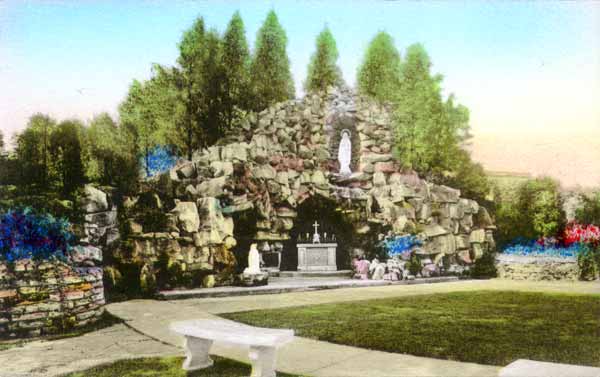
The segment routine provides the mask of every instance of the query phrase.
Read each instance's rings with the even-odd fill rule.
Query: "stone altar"
[[[337,271],[336,256],[337,243],[297,243],[298,255],[298,271]]]

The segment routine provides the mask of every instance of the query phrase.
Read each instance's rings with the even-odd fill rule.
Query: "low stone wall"
[[[101,267],[75,267],[61,261],[45,261],[37,262],[29,260],[20,260],[12,264],[0,262],[0,338],[5,338],[35,336],[60,332],[70,328],[83,326],[97,321],[103,313],[104,295]]]
[[[578,280],[580,273],[576,259],[547,257],[535,257],[497,254],[496,259],[497,278],[516,280],[529,280],[533,281],[550,280],[564,280],[573,281]]]

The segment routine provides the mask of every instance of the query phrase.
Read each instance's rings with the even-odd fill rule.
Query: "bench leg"
[[[249,358],[251,362],[252,366],[251,377],[276,377],[275,367],[276,361],[276,349],[273,347],[250,347],[249,354]]]
[[[190,371],[206,368],[213,365],[213,361],[209,355],[210,348],[213,342],[212,340],[198,338],[186,336],[184,345],[185,351],[187,357],[183,364],[183,370]]]

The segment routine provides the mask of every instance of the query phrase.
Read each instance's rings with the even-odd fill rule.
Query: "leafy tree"
[[[362,63],[358,71],[357,83],[360,92],[381,101],[388,101],[393,99],[399,87],[400,71],[401,62],[399,51],[395,48],[393,39],[388,33],[381,31],[373,38],[368,47]]]
[[[531,240],[541,237],[554,236],[560,232],[565,222],[565,215],[562,209],[562,202],[559,191],[559,184],[551,178],[546,177],[528,180],[520,185],[517,192],[515,201],[500,201],[496,214],[496,223],[498,227],[499,245],[504,246],[520,238]]]
[[[4,149],[5,145],[4,139],[4,135],[0,129],[0,151],[1,153]]]
[[[82,159],[82,151],[81,142],[83,130],[83,124],[75,120],[68,120],[60,123],[51,135],[50,146],[50,154],[57,171],[60,183],[62,193],[68,195],[73,193],[85,180],[84,169]]]
[[[44,114],[38,113],[31,116],[25,130],[16,136],[16,153],[19,164],[22,168],[21,173],[21,182],[28,187],[46,188],[50,185],[54,175],[50,165],[50,160],[49,151],[51,134],[56,126],[55,120]]]
[[[248,109],[250,97],[250,65],[251,63],[249,50],[246,38],[244,24],[239,12],[235,12],[231,19],[223,37],[223,45],[222,60],[224,80],[223,97],[222,103],[224,108],[225,124],[226,129],[230,129],[235,118],[237,111]]]
[[[272,9],[268,14],[263,24],[257,33],[256,46],[251,66],[251,70],[252,84],[254,92],[254,100],[252,106],[255,111],[260,111],[274,103],[290,99],[294,97],[295,90],[290,69],[290,63],[286,52],[287,40],[286,34],[279,22],[275,13]]]
[[[472,161],[468,152],[458,147],[452,163],[453,167],[452,172],[441,181],[444,184],[461,190],[461,195],[475,200],[481,204],[486,203],[486,208],[493,208],[493,203],[488,200],[488,196],[492,193],[493,186],[489,181],[482,165]]]
[[[584,195],[582,198],[582,206],[576,210],[576,214],[575,217],[577,221],[583,224],[590,225],[588,224],[600,225],[600,190],[594,193],[589,195]]]
[[[162,89],[159,81],[154,78],[144,83],[134,80],[129,89],[128,95],[119,107],[121,123],[126,133],[127,141],[134,149],[135,153],[141,155],[145,161],[145,166],[148,166],[148,160],[151,150],[158,145],[164,144],[166,133],[165,129],[161,128],[160,115],[164,109],[159,105]]]
[[[342,72],[336,63],[339,56],[335,40],[329,28],[325,27],[323,31],[317,36],[316,43],[316,51],[312,56],[309,64],[307,78],[304,85],[306,91],[323,91],[329,86],[338,86],[343,84]]]
[[[122,139],[122,135],[116,123],[108,113],[103,113],[94,117],[85,132],[85,143],[89,156],[86,171],[86,175],[91,179],[106,184],[114,184],[114,179],[121,167],[118,166],[117,161],[118,157],[124,153],[125,144]]]
[[[441,93],[441,75],[432,75],[430,71],[431,61],[421,44],[411,45],[407,50],[405,61],[402,66],[400,86],[395,97],[395,107],[393,118],[395,129],[395,155],[403,165],[435,180],[452,170],[456,155],[460,153],[460,145],[468,133],[469,112],[464,106],[455,106],[453,94],[444,102]]]

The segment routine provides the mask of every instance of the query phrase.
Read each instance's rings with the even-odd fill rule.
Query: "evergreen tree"
[[[205,96],[203,92],[203,85],[202,66],[205,59],[205,29],[204,20],[199,16],[190,29],[184,32],[182,39],[178,46],[180,54],[177,60],[179,67],[172,70],[171,81],[175,89],[180,105],[177,112],[176,125],[173,130],[172,139],[186,152],[187,158],[191,159],[193,151],[202,145],[202,136],[201,127],[205,104]]]
[[[315,91],[323,91],[329,86],[338,86],[344,83],[340,69],[336,63],[339,56],[335,40],[329,28],[327,27],[317,36],[316,43],[316,51],[312,56],[308,68],[307,78],[304,84],[306,92]]]
[[[4,148],[5,148],[4,135],[0,129],[0,152],[3,152]]]
[[[205,36],[205,55],[202,64],[202,92],[204,96],[204,108],[201,125],[203,140],[205,145],[211,145],[215,143],[224,135],[225,127],[225,111],[223,105],[225,75],[222,60],[222,43],[219,35],[216,30],[210,30]]]
[[[358,71],[358,75],[357,79],[359,91],[363,94],[367,95],[381,101],[387,101],[392,100],[399,86],[400,70],[401,61],[399,52],[394,46],[394,41],[390,35],[382,31],[377,34],[370,43],[366,52],[363,62]]]
[[[237,111],[247,109],[250,98],[250,75],[249,71],[250,67],[250,55],[246,38],[244,24],[239,12],[235,12],[230,21],[223,38],[223,42],[222,63],[224,71],[223,105],[225,114],[225,125],[227,129],[231,128],[234,119]]]
[[[254,99],[251,107],[257,111],[261,111],[265,108],[274,103],[290,99],[294,97],[295,90],[290,69],[290,63],[286,52],[287,38],[285,32],[279,22],[275,13],[272,9],[268,14],[262,26],[258,31],[253,59],[251,66],[251,73],[252,85],[254,92]]]

